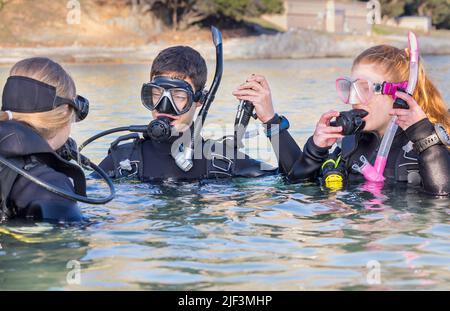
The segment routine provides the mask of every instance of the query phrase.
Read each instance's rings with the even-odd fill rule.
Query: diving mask
[[[51,111],[59,106],[67,104],[75,110],[76,118],[77,122],[85,119],[89,112],[89,101],[85,98],[79,95],[72,99],[60,97],[56,95],[56,87],[34,79],[22,76],[10,76],[7,80],[3,91],[2,104],[2,111],[9,111],[23,113],[31,113]]]
[[[367,105],[374,95],[390,95],[395,101],[396,97],[395,94],[397,90],[405,90],[409,81],[405,81],[397,83],[388,82],[376,83],[363,78],[340,77],[336,79],[336,88],[339,98],[346,104],[356,104],[360,103]]]
[[[160,76],[155,78],[150,82],[143,85],[141,92],[141,98],[143,105],[151,111],[155,110],[161,113],[169,114],[178,116],[184,114],[189,111],[194,103],[202,100],[204,94],[200,91],[194,92],[194,91],[189,83],[183,80]]]

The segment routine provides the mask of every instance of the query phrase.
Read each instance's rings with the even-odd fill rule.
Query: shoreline
[[[270,35],[265,35],[228,39],[224,39],[224,60],[289,59],[322,58],[353,58],[367,47],[379,44],[389,44],[402,48],[406,47],[407,37],[397,35],[383,36],[376,35],[370,36],[334,35],[324,33],[302,30]],[[60,47],[10,47],[0,48],[0,65],[4,65],[14,63],[21,59],[36,56],[47,56],[61,62],[78,64],[101,63],[147,63],[152,61],[162,49],[174,45],[166,42],[156,42],[144,45],[129,47],[103,47],[99,46],[91,47],[75,45]],[[423,36],[419,38],[423,55],[450,55],[450,40],[444,38]],[[207,41],[197,41],[188,44],[200,52],[206,60],[214,60],[215,52],[212,43]]]

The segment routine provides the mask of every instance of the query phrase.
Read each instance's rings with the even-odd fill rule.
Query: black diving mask
[[[141,92],[141,98],[143,105],[151,111],[155,110],[162,113],[178,116],[184,114],[190,110],[195,102],[201,102],[204,96],[202,91],[193,92],[194,91],[189,83],[183,80],[160,76],[155,78],[151,82],[143,84]]]
[[[89,101],[85,98],[79,95],[72,99],[60,97],[56,95],[56,88],[53,86],[31,78],[20,76],[12,76],[8,78],[3,90],[2,103],[2,111],[9,111],[23,113],[33,113],[50,111],[62,105],[66,104],[74,108],[76,116],[76,122],[84,120],[87,116],[89,112]]]

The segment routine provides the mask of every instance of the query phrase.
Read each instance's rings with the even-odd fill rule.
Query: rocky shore
[[[325,33],[302,30],[276,34],[228,39],[224,41],[224,56],[226,60],[241,59],[274,59],[303,58],[353,57],[367,47],[378,44],[390,44],[400,47],[406,47],[407,39],[403,36],[365,36],[343,35],[332,35]],[[160,50],[173,44],[166,42],[158,42],[139,46],[121,47],[94,47],[75,45],[63,47],[16,47],[0,48],[0,64],[6,64],[13,63],[20,59],[33,56],[47,56],[63,62],[72,63],[144,63],[153,60]],[[450,55],[450,40],[446,37],[419,36],[423,55]],[[206,58],[212,60],[215,55],[213,45],[208,41],[196,41],[190,44]]]

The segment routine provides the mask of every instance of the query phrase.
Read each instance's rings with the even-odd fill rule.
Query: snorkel
[[[194,123],[194,129],[188,146],[183,146],[182,151],[175,155],[172,154],[178,167],[186,172],[191,170],[193,166],[193,160],[195,147],[201,140],[201,132],[210,107],[215,98],[216,93],[220,84],[223,72],[223,55],[222,34],[216,27],[212,26],[211,28],[213,41],[216,51],[216,66],[214,78],[209,91],[207,93],[205,101],[200,110]]]
[[[392,145],[393,140],[397,131],[398,127],[396,123],[398,117],[394,116],[389,123],[381,143],[374,165],[373,167],[364,156],[359,157],[362,163],[362,167],[355,164],[351,168],[362,173],[367,181],[376,182],[383,182],[385,179],[383,175],[387,163],[388,155]],[[409,77],[406,91],[411,97],[414,92],[417,83],[419,70],[419,50],[417,38],[413,32],[409,32],[408,36],[410,60],[409,67]],[[408,104],[402,99],[396,98],[392,106],[397,109],[409,109]]]

